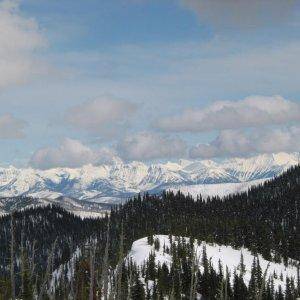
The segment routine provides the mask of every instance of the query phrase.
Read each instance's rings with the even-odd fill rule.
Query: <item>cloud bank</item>
[[[232,101],[226,101],[216,102],[209,106],[203,109],[188,109],[180,115],[165,118],[157,122],[156,126],[164,131],[177,132],[204,132],[216,130],[233,129],[252,127],[259,127],[269,125],[275,125],[284,124],[295,121],[300,121],[300,104],[298,103],[287,100],[279,96],[268,97],[258,96],[252,96],[236,102]]]
[[[65,116],[66,122],[76,129],[82,129],[92,134],[100,135],[104,135],[107,137],[115,135],[119,130],[124,130],[137,110],[137,105],[131,102],[118,100],[108,97],[102,97],[94,100],[85,102],[68,110]]]
[[[190,149],[189,154],[192,159],[204,159],[220,157],[228,157],[241,156],[241,157],[253,154],[262,153],[274,153],[283,151],[288,152],[297,152],[300,148],[300,126],[293,126],[286,128],[281,128],[265,130],[255,130],[247,133],[239,130],[229,130],[221,131],[215,140],[208,144],[200,144]]]
[[[121,157],[127,160],[144,160],[144,161],[156,159],[173,158],[185,156],[186,150],[186,146],[185,142],[178,138],[172,138],[160,135],[155,133],[146,132],[142,132],[131,136],[128,136],[121,141],[117,146],[118,152]]]
[[[23,83],[33,76],[41,73],[42,71],[41,65],[35,62],[34,55],[38,49],[45,46],[46,42],[39,29],[37,24],[34,19],[26,18],[20,15],[18,8],[18,1],[9,0],[0,2],[0,89],[10,85]]]
[[[48,147],[37,150],[32,156],[29,164],[34,168],[43,169],[49,169],[59,167],[67,167],[74,168],[83,166],[89,164],[97,165],[110,163],[115,160],[115,155],[111,149],[106,148],[102,148],[94,150],[87,146],[82,144],[80,141],[68,138],[65,138],[61,143],[59,147]]]
[[[147,132],[143,132],[131,136],[127,136],[118,143],[116,147],[104,147],[93,149],[85,145],[80,141],[68,138],[63,139],[58,147],[47,147],[37,150],[32,156],[29,165],[38,169],[48,169],[60,167],[64,167],[75,168],[90,164],[94,165],[109,164],[122,161],[122,159],[131,161],[136,160],[144,161],[157,159],[181,157],[186,156],[187,148],[185,143],[181,140],[177,138],[170,138],[161,136],[157,134]]]

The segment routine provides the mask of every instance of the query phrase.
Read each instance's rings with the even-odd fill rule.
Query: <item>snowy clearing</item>
[[[238,268],[241,258],[241,253],[243,255],[246,272],[244,278],[246,284],[249,283],[251,276],[251,267],[255,256],[248,250],[244,248],[238,250],[231,247],[214,244],[209,244],[202,241],[199,246],[196,239],[194,245],[198,257],[200,262],[203,251],[205,245],[208,259],[211,260],[213,266],[216,270],[218,269],[219,259],[222,263],[224,268],[228,267],[232,280],[233,276],[234,270]],[[156,264],[161,264],[166,263],[169,267],[173,258],[168,254],[163,252],[163,246],[170,247],[171,246],[169,236],[165,235],[155,235],[154,240],[159,238],[160,248],[157,252],[153,246],[149,245],[147,241],[147,237],[138,240],[133,243],[131,250],[128,255],[128,259],[130,259],[138,265],[143,265],[149,257],[150,253],[155,253],[155,258]],[[264,273],[268,266],[267,278],[275,273],[278,279],[274,279],[274,285],[277,290],[280,285],[284,291],[285,288],[286,276],[297,278],[297,267],[290,265],[286,268],[283,263],[277,264],[279,263],[270,262],[266,260],[260,255],[258,255],[261,268]],[[174,242],[176,238],[173,235],[172,239]],[[282,273],[283,280],[280,279]],[[189,238],[184,238],[188,241],[189,241]],[[200,269],[201,271],[201,264]]]

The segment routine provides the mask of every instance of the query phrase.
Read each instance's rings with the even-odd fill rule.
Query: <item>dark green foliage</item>
[[[151,253],[150,254],[147,263],[146,262],[147,267],[146,274],[146,278],[149,280],[154,280],[154,279],[156,276],[156,272],[155,257],[155,253],[153,252]]]
[[[130,299],[135,300],[144,300],[145,298],[145,292],[144,285],[143,285],[138,277],[139,276],[136,276],[133,287],[132,288],[131,295]]]
[[[156,251],[159,251],[160,247],[160,243],[159,239],[156,238],[154,241],[154,247]]]
[[[123,205],[113,208],[109,217],[95,220],[89,219],[82,220],[56,206],[31,209],[15,213],[16,235],[16,257],[20,258],[21,231],[24,231],[24,246],[28,259],[32,258],[34,240],[38,250],[35,256],[36,269],[29,285],[39,287],[47,264],[47,257],[55,240],[57,240],[54,256],[53,268],[65,263],[70,259],[69,243],[72,242],[74,249],[81,249],[81,258],[76,265],[75,280],[76,294],[86,298],[89,288],[89,265],[84,262],[89,259],[84,253],[84,247],[91,240],[96,241],[96,269],[101,273],[106,242],[108,219],[110,224],[109,257],[110,272],[108,276],[113,286],[118,283],[113,273],[120,259],[130,248],[133,241],[146,236],[158,250],[166,248],[153,239],[153,233],[170,235],[191,237],[200,241],[214,242],[235,247],[245,247],[267,259],[287,262],[289,258],[300,261],[299,244],[300,220],[299,216],[300,196],[300,167],[295,167],[275,179],[260,186],[252,188],[249,192],[228,196],[223,199],[214,197],[203,200],[200,195],[196,201],[189,196],[185,196],[181,193],[164,193],[160,196],[146,194],[130,200]],[[197,272],[197,291],[208,299],[215,299],[221,290],[226,292],[229,298],[237,299],[242,294],[245,299],[254,299],[261,290],[265,299],[293,299],[297,285],[292,279],[286,283],[287,289],[286,295],[280,291],[275,292],[271,282],[266,282],[258,260],[254,261],[249,291],[245,289],[242,258],[240,266],[233,279],[232,287],[225,270],[220,267],[218,271],[214,270],[204,251],[202,258],[203,272]],[[188,295],[190,288],[192,263],[191,254],[192,247],[183,240],[177,240],[177,245],[172,241],[172,245],[168,251],[173,257],[173,263],[169,269],[165,266],[154,266],[152,256],[148,265],[144,267],[143,274],[147,274],[147,280],[155,279],[154,288],[157,299],[163,295],[173,295],[175,299],[179,299],[183,293]],[[5,291],[1,286],[7,286],[9,267],[10,216],[0,218],[0,298]],[[128,272],[124,265],[119,269],[122,295],[127,296]],[[21,288],[20,265],[16,269],[16,291],[19,296]],[[142,284],[135,270],[135,278],[132,291],[140,292]]]
[[[163,265],[158,267],[157,275],[157,279],[159,290],[161,290],[164,295],[168,295],[171,289],[172,282],[171,279],[169,272],[168,266],[164,263]]]
[[[234,277],[233,288],[233,298],[234,300],[245,299],[247,298],[247,294],[248,290],[247,287],[244,282],[242,275],[238,275],[235,271]]]
[[[33,297],[33,285],[30,278],[30,272],[27,258],[24,254],[24,268],[25,269],[21,270],[22,284],[23,287],[21,291],[21,299],[26,300],[31,300]]]

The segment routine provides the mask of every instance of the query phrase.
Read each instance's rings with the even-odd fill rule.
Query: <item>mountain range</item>
[[[0,197],[30,196],[45,199],[54,199],[62,197],[105,203],[115,203],[141,192],[149,191],[157,193],[165,189],[180,190],[197,194],[201,192],[207,195],[222,195],[244,190],[253,185],[280,174],[292,166],[299,163],[299,153],[278,153],[276,154],[265,154],[247,158],[234,158],[221,161],[207,160],[186,160],[182,159],[175,162],[148,164],[136,161],[128,163],[117,160],[113,164],[96,166],[89,165],[78,168],[58,168],[46,170],[38,170],[30,168],[16,168],[12,166],[0,168]]]

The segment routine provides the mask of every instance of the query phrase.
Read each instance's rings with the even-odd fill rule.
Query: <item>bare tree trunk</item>
[[[129,271],[128,284],[128,291],[127,300],[130,300],[131,298],[131,293],[133,282],[133,275],[132,264],[132,260],[130,260],[129,265],[130,263],[129,267]]]
[[[297,291],[298,295],[296,296],[300,297],[300,262],[298,262],[297,267]],[[300,154],[299,155],[300,157]]]
[[[190,295],[189,299],[192,300],[194,299],[194,286],[195,270],[195,263],[194,252],[193,254],[192,261],[191,276],[190,291]]]
[[[15,282],[15,220],[14,211],[11,216],[11,236],[10,262],[11,264],[10,269],[11,287],[11,294],[12,300],[14,300],[16,299]]]
[[[36,245],[37,241],[35,239],[33,242],[32,249],[31,247],[32,251],[31,258],[29,260],[29,268],[30,270],[29,281],[33,283],[33,295],[36,296],[38,292],[37,291],[37,276],[36,278],[34,271],[35,273],[35,259]],[[34,277],[35,275],[35,279],[34,281]]]
[[[74,274],[75,276],[74,267],[74,262],[72,260],[72,256],[74,253],[73,245],[73,241],[72,240],[69,242],[70,256],[71,254],[70,265],[70,271],[71,275],[70,280],[70,287],[71,299],[75,299],[74,284]]]
[[[113,280],[114,278],[110,276],[109,280],[111,289],[110,288],[110,292],[108,298],[109,300],[113,300],[117,299],[116,296],[117,298],[116,293],[116,288],[113,284]]]
[[[24,244],[24,232],[22,228],[21,235],[21,266],[21,295],[24,295],[24,286],[25,284],[24,279],[25,273],[25,261]]]
[[[122,225],[120,240],[119,256],[119,260],[117,268],[117,297],[116,299],[122,300],[122,269],[124,257],[123,253],[124,241],[123,226],[123,222]]]
[[[30,281],[32,281],[34,275],[35,267],[35,259],[36,245],[37,241],[35,240],[34,239],[32,249],[32,253],[30,261]]]
[[[56,242],[54,242],[50,253],[49,254],[47,263],[46,274],[45,274],[43,282],[41,287],[40,292],[38,296],[38,300],[42,300],[45,292],[46,286],[48,281],[51,276],[50,275],[52,267],[54,254],[56,246],[57,240],[54,241]]]
[[[104,256],[103,261],[102,271],[101,280],[101,289],[103,284],[103,294],[104,300],[107,300],[108,298],[108,282],[109,278],[107,277],[109,276],[108,272],[108,268],[109,264],[108,265],[109,253],[109,240],[110,234],[109,232],[110,228],[110,224],[108,220],[107,231],[106,244]]]
[[[192,271],[191,269],[192,274],[191,279],[190,296],[190,300],[194,300],[196,298],[197,280],[197,275],[199,264],[199,260],[197,257],[197,252],[193,245],[193,249],[192,266]]]
[[[172,286],[172,289],[169,297],[170,299],[171,300],[175,300],[174,290],[174,286]]]
[[[198,279],[197,275],[199,268],[199,259],[197,257],[197,252],[195,252],[196,257],[195,258],[195,264],[194,275],[195,273],[194,278],[194,282],[193,289],[194,299],[196,298],[197,290]]]
[[[89,300],[93,300],[94,298],[94,291],[95,273],[95,246],[93,242],[92,241],[90,248],[90,283],[89,296]]]

